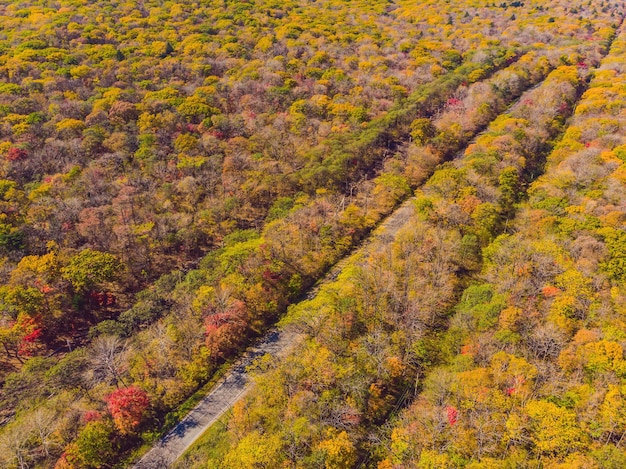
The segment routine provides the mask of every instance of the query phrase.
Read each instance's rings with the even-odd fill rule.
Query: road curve
[[[134,465],[133,469],[163,469],[169,467],[214,423],[239,400],[243,397],[252,385],[247,369],[258,358],[267,354],[278,357],[287,353],[298,341],[302,335],[290,329],[273,328],[269,331],[233,365],[231,369],[205,397],[169,432]],[[358,256],[369,253],[374,242],[385,244],[391,241],[399,230],[408,222],[413,212],[413,197],[411,197],[390,214],[384,221],[354,252],[337,263],[306,295],[304,299],[311,299],[317,294],[322,285],[333,281],[345,267]]]

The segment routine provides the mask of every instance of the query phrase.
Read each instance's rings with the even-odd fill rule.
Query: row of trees
[[[624,331],[622,317],[625,311],[624,230],[624,134],[619,116],[623,111],[623,86],[626,79],[625,46],[626,36],[621,33],[581,101],[568,130],[548,159],[546,173],[529,188],[529,199],[523,203],[513,224],[513,232],[495,239],[485,250],[485,265],[476,283],[465,290],[446,338],[453,343],[445,364],[428,374],[418,399],[401,417],[392,429],[383,467],[418,466],[431,463],[447,468],[463,464],[473,467],[494,467],[518,462],[566,467],[615,468],[625,465],[626,456],[621,445],[624,435]],[[458,412],[454,424],[445,421],[448,407]]]

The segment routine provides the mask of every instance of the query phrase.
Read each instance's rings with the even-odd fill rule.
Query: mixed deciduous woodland
[[[250,0],[244,1],[0,0],[0,467],[84,469],[126,467],[180,417],[194,393],[214,380],[228,363],[277,320],[305,336],[283,360],[260,359],[253,390],[179,463],[179,467],[407,468],[620,468],[626,466],[626,30],[622,25],[626,5],[620,0],[489,1],[483,0]],[[396,236],[322,285],[316,297],[302,301],[308,289],[410,195],[415,197],[412,219]]]

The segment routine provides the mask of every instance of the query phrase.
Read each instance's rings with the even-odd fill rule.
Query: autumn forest
[[[626,26],[623,0],[108,0],[0,0],[0,468],[108,469],[130,467],[223,377],[237,357],[276,324],[299,338],[283,357],[261,356],[250,370],[254,387],[175,463],[175,469],[510,468],[626,468]],[[401,225],[367,245],[376,229],[401,206],[408,208]]]

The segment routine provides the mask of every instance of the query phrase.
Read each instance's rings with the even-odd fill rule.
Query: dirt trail
[[[168,433],[134,465],[134,469],[161,469],[169,467],[180,457],[187,448],[240,399],[244,396],[251,386],[247,368],[258,358],[266,354],[279,357],[287,353],[298,341],[303,336],[289,329],[274,328],[269,331],[233,365],[231,369],[207,395]],[[371,235],[353,253],[340,261],[308,292],[305,299],[314,298],[324,284],[334,281],[344,268],[358,257],[366,256],[377,243],[385,244],[393,240],[398,231],[409,221],[413,212],[414,197],[411,197],[390,214]]]

